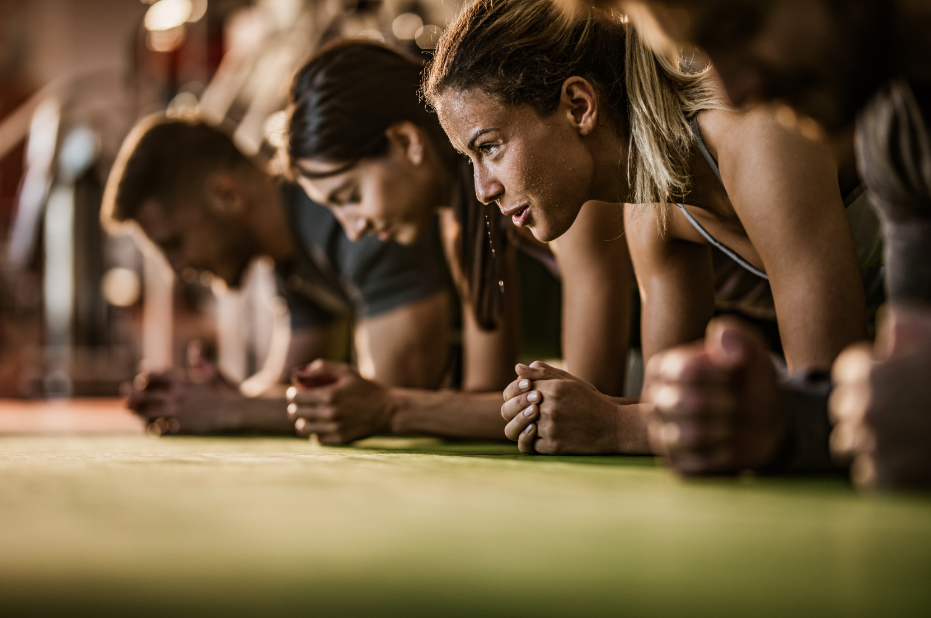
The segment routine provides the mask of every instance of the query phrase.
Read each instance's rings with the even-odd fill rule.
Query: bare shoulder
[[[709,110],[701,113],[698,119],[703,139],[721,168],[722,175],[727,175],[728,168],[758,161],[779,161],[788,158],[794,160],[807,159],[832,160],[831,152],[827,144],[804,137],[801,133],[780,121],[775,110],[768,106],[761,106],[749,110],[741,111]]]

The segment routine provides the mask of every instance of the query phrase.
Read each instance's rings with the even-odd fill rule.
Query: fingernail
[[[524,434],[528,434],[529,435],[534,429],[534,424],[531,424],[527,426],[523,432]]]
[[[286,398],[290,400],[294,398],[297,393],[297,388],[293,386],[289,386],[286,392]]]
[[[739,357],[743,352],[743,343],[740,334],[730,329],[725,329],[721,335],[721,346],[727,355],[733,358]]]
[[[525,417],[529,417],[533,416],[534,412],[533,406],[531,405],[525,409],[523,413]]]
[[[530,386],[530,381],[528,380],[521,380],[518,384],[518,385],[521,390],[525,390],[529,388]]]
[[[297,404],[293,403],[292,403],[288,405],[287,409],[288,415],[292,415],[296,414],[298,408]]]
[[[535,402],[538,401],[539,397],[539,393],[535,391],[531,391],[527,396],[527,400],[531,402]]]
[[[295,421],[295,428],[297,431],[301,431],[304,427],[305,426],[307,421],[302,418],[300,418]]]

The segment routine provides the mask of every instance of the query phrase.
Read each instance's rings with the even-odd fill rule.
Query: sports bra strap
[[[713,237],[685,208],[682,204],[676,204],[692,225],[703,237],[746,270],[764,279],[768,280],[766,273],[756,268],[731,249]],[[719,180],[723,184],[718,165],[704,143],[698,124],[696,115],[691,119],[690,124],[698,147]]]

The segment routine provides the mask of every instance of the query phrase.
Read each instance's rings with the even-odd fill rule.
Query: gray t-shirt
[[[392,241],[384,242],[368,236],[356,242],[349,240],[334,216],[328,209],[312,201],[299,186],[283,182],[281,189],[296,247],[295,257],[289,262],[276,264],[279,292],[285,299],[290,311],[292,329],[299,329],[324,325],[341,316],[366,318],[378,315],[444,291],[451,291],[450,280],[439,233],[439,224],[436,218],[414,245],[404,246]]]

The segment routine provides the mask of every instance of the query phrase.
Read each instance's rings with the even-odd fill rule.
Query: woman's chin
[[[558,238],[564,234],[566,230],[561,230],[555,229],[551,226],[533,224],[528,226],[535,238],[541,242],[548,243]]]

